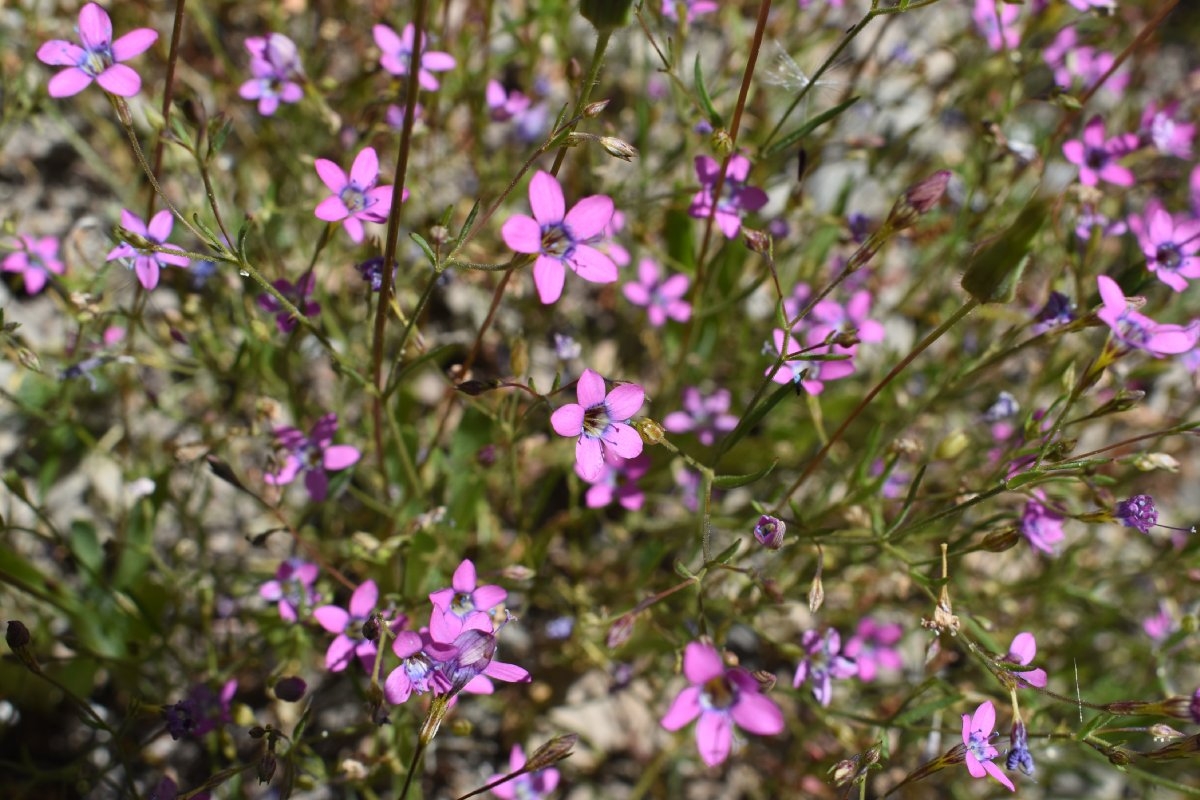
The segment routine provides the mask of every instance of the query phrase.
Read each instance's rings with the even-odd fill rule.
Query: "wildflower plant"
[[[7,797],[290,797],[325,793],[390,798],[493,796],[982,797],[1012,789],[1026,798],[1192,797],[1200,710],[1196,611],[1200,229],[1194,12],[1174,0],[671,2],[312,4],[16,3],[0,12],[5,74],[0,132],[0,597],[8,656],[0,662],[0,721]]]

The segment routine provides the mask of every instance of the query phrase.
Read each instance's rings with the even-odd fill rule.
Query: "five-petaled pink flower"
[[[715,222],[725,236],[731,239],[737,236],[741,226],[741,219],[744,213],[756,211],[766,205],[768,197],[762,189],[746,185],[751,165],[749,159],[739,154],[734,154],[729,161],[722,186],[722,196],[716,201]],[[710,157],[702,155],[695,158],[695,169],[702,188],[693,198],[689,211],[690,217],[706,219],[713,211],[714,200],[713,193],[720,174],[720,163]]]
[[[1135,182],[1134,174],[1127,168],[1118,164],[1117,160],[1136,149],[1138,145],[1138,136],[1131,132],[1106,139],[1104,120],[1098,115],[1092,117],[1086,125],[1081,139],[1067,141],[1062,148],[1067,160],[1080,167],[1080,181],[1086,186],[1095,186],[1101,180],[1120,186],[1133,186]]]
[[[465,623],[471,614],[488,612],[507,599],[507,591],[498,585],[477,585],[476,568],[470,559],[464,559],[454,572],[451,587],[432,592],[428,598],[435,608],[430,624],[430,633],[438,641],[451,642],[467,627]]]
[[[984,36],[990,49],[995,51],[1016,49],[1020,43],[1020,32],[1016,25],[1020,12],[1020,6],[1013,5],[995,0],[975,0],[973,19],[978,29]]]
[[[993,761],[999,754],[998,750],[989,743],[995,724],[995,710],[991,701],[984,701],[973,715],[962,715],[962,738],[965,749],[965,760],[971,777],[979,778],[989,775],[1011,791],[1016,791],[1013,783]]]
[[[632,304],[646,308],[650,324],[654,327],[662,327],[668,318],[678,322],[686,322],[691,316],[691,304],[684,299],[690,284],[689,278],[681,273],[677,273],[663,280],[660,266],[650,258],[642,258],[638,266],[638,281],[625,284],[623,291],[624,295]]]
[[[305,485],[312,499],[318,502],[324,500],[328,489],[328,478],[325,472],[345,469],[357,463],[361,456],[360,450],[350,445],[333,445],[332,441],[337,428],[337,414],[329,413],[319,419],[309,436],[294,427],[280,427],[275,430],[275,435],[280,445],[288,450],[284,466],[276,473],[266,473],[263,480],[270,485],[285,485],[294,480],[302,469],[305,473]]]
[[[1014,638],[1004,660],[1023,666],[1030,665],[1036,655],[1037,649],[1035,635],[1029,632],[1020,632]],[[1038,668],[1033,670],[1017,671],[1013,673],[1021,682],[1037,688],[1045,688],[1048,680],[1045,670]]]
[[[585,280],[596,283],[609,283],[617,281],[618,271],[612,259],[591,245],[599,241],[614,212],[613,199],[602,195],[585,196],[567,212],[562,190],[556,178],[546,171],[538,171],[530,181],[529,196],[533,216],[514,215],[503,224],[501,233],[505,244],[515,252],[538,255],[533,270],[534,282],[542,303],[549,304],[559,300],[565,279],[565,266]]]
[[[303,96],[303,87],[297,80],[303,80],[304,74],[295,42],[281,33],[271,33],[264,37],[250,37],[244,43],[251,56],[250,70],[252,78],[244,82],[239,89],[239,94],[243,99],[258,100],[258,112],[265,116],[273,115],[280,103],[297,103]]]
[[[355,243],[363,242],[364,234],[362,222],[382,223],[387,221],[393,198],[393,186],[376,186],[379,175],[379,164],[376,152],[373,147],[366,147],[356,156],[349,176],[336,164],[326,159],[315,159],[314,166],[321,180],[333,194],[321,202],[314,211],[315,217],[328,222],[342,221],[347,233]],[[402,202],[408,199],[408,190],[402,193]]]
[[[558,434],[567,437],[578,437],[576,448],[577,471],[584,480],[594,482],[600,478],[605,467],[605,455],[608,450],[624,459],[634,458],[642,452],[643,444],[640,435],[627,423],[644,403],[644,389],[639,385],[630,383],[618,385],[606,394],[604,378],[590,369],[585,369],[576,386],[578,403],[564,405],[551,415],[551,425]]]
[[[158,285],[161,268],[170,265],[186,268],[190,263],[188,257],[159,251],[140,252],[131,245],[123,242],[108,253],[106,260],[133,259],[132,266],[141,285],[147,290],[152,290]],[[164,209],[153,216],[148,225],[138,216],[127,210],[121,211],[121,226],[131,232],[156,245],[164,245],[173,228],[174,219],[170,210]]]
[[[414,46],[415,34],[415,27],[410,22],[399,35],[391,27],[381,24],[375,25],[373,29],[374,40],[381,51],[380,65],[391,74],[399,76],[407,75]],[[424,50],[428,38],[422,35],[422,50],[418,75],[418,81],[421,88],[430,91],[436,91],[439,87],[439,83],[432,73],[451,70],[456,66],[456,61],[449,53]]]
[[[710,447],[718,434],[733,430],[737,426],[738,416],[728,413],[731,403],[731,396],[728,389],[721,388],[704,397],[697,387],[686,387],[683,392],[682,400],[683,410],[669,413],[663,420],[663,425],[666,430],[673,433],[682,433],[695,432],[700,443]]]
[[[1136,235],[1140,246],[1147,260],[1147,268],[1176,292],[1182,292],[1188,287],[1187,279],[1200,279],[1200,219],[1185,217],[1175,218],[1154,198],[1147,205],[1144,218],[1134,215],[1129,218],[1129,227]]]
[[[49,274],[64,274],[65,268],[59,257],[59,240],[52,236],[36,238],[20,234],[12,245],[16,249],[5,258],[0,266],[1,271],[23,273],[25,290],[30,296],[40,293],[46,284]]]
[[[157,40],[158,34],[152,29],[142,28],[131,31],[114,41],[111,19],[105,10],[95,3],[88,3],[79,12],[78,31],[82,46],[63,40],[52,40],[42,44],[37,53],[38,60],[49,65],[69,67],[53,77],[48,84],[48,95],[57,98],[72,96],[83,90],[94,80],[107,92],[122,97],[135,96],[141,88],[141,79],[133,69],[118,62],[126,61],[143,53]]]
[[[1102,275],[1097,278],[1103,306],[1097,313],[1097,317],[1109,325],[1116,339],[1127,346],[1145,351],[1155,357],[1183,353],[1192,349],[1200,336],[1200,323],[1195,321],[1185,328],[1178,325],[1157,323],[1135,310],[1141,303],[1140,297],[1136,302],[1126,298],[1117,283],[1107,276]]]
[[[773,735],[784,731],[784,720],[782,712],[775,702],[763,694],[759,683],[751,673],[740,667],[727,668],[715,647],[701,642],[691,642],[684,650],[683,671],[691,685],[681,691],[662,720],[663,727],[674,732],[699,717],[696,729],[696,739],[701,758],[711,767],[725,761],[731,749],[734,725],[757,735]]]
[[[357,587],[351,596],[347,609],[334,605],[321,606],[313,611],[313,616],[325,631],[338,634],[327,650],[325,662],[327,669],[333,672],[342,671],[347,667],[353,655],[357,655],[364,669],[371,671],[376,654],[376,645],[368,639],[357,640],[350,634],[358,634],[359,629],[375,610],[379,594],[377,584],[372,580],[368,580]]]

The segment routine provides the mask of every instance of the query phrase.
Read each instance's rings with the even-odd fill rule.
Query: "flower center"
[[[966,744],[967,749],[981,762],[990,761],[993,757],[992,749],[980,731],[977,730],[970,733],[969,740]]]
[[[357,213],[365,209],[370,205],[364,191],[355,184],[351,184],[340,192],[340,199],[352,215]]]
[[[1092,169],[1100,169],[1107,163],[1110,157],[1109,153],[1104,148],[1087,148],[1085,155],[1085,162],[1088,167]]]
[[[713,709],[722,710],[731,707],[737,699],[737,689],[728,680],[724,673],[708,681],[704,684],[699,698],[701,706],[706,709]]]
[[[610,425],[612,421],[604,404],[599,404],[587,408],[584,413],[583,424],[583,433],[593,438],[600,438]]]
[[[1155,261],[1162,267],[1169,270],[1177,270],[1182,265],[1183,257],[1178,244],[1168,242],[1158,245],[1155,254]]]
[[[93,78],[97,77],[115,63],[110,48],[107,44],[96,50],[87,50],[78,66],[81,69]]]
[[[471,593],[461,592],[457,592],[452,598],[449,607],[451,612],[460,617],[464,617],[470,612],[476,610]]]
[[[556,224],[544,227],[542,235],[542,253],[548,255],[560,258],[565,256],[574,243],[560,222]]]

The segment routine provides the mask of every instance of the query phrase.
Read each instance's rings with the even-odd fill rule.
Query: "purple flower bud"
[[[1007,769],[1011,771],[1019,768],[1023,772],[1028,775],[1032,775],[1034,768],[1033,758],[1028,748],[1026,727],[1023,721],[1018,719],[1012,729],[1010,736],[1010,750],[1007,756],[1006,763]]]
[[[276,697],[286,702],[296,702],[300,700],[306,692],[307,686],[305,681],[301,678],[297,676],[289,676],[280,679],[275,685],[274,689]]]
[[[786,524],[780,519],[767,515],[762,515],[755,526],[754,531],[755,538],[764,546],[772,550],[777,550],[781,548],[786,530]]]
[[[1117,520],[1125,526],[1133,527],[1144,533],[1148,533],[1150,528],[1157,524],[1158,516],[1153,499],[1148,495],[1137,495],[1119,502],[1114,513]]]

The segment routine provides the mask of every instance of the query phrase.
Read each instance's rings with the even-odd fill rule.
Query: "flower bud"
[[[527,761],[525,766],[531,771],[536,771],[550,766],[570,756],[572,750],[579,738],[579,734],[568,734],[554,738],[534,751]]]
[[[297,676],[289,676],[280,679],[275,685],[274,691],[277,698],[286,702],[297,702],[303,697],[307,689],[306,682],[301,678]]]
[[[616,137],[602,136],[599,140],[602,148],[610,155],[628,162],[639,155],[638,150],[632,145]]]
[[[768,233],[743,226],[742,231],[748,249],[757,254],[770,256],[773,250],[771,237]]]
[[[632,5],[632,0],[580,0],[580,14],[592,24],[598,32],[610,32],[627,24],[630,9]]]
[[[600,115],[610,103],[610,99],[603,99],[588,104],[583,110],[582,115],[588,118],[596,117]]]
[[[754,535],[758,542],[769,549],[776,550],[781,549],[786,531],[786,523],[779,519],[769,515],[761,515],[753,530]]]
[[[273,752],[267,751],[262,757],[259,762],[257,769],[257,775],[260,784],[269,783],[273,777],[277,766],[277,761]]]
[[[656,445],[661,443],[665,438],[665,432],[661,424],[656,421],[649,418],[642,418],[633,422],[633,427],[637,430],[643,441],[647,444]]]
[[[728,155],[733,151],[733,141],[728,131],[722,128],[713,131],[710,138],[710,144],[714,152],[718,155],[723,158]]]
[[[40,674],[41,668],[29,646],[31,642],[31,636],[28,629],[22,622],[15,620],[9,620],[6,631],[6,642],[13,652],[30,671]]]

